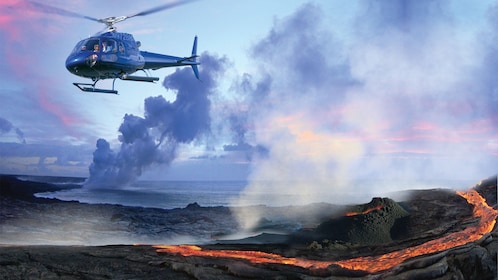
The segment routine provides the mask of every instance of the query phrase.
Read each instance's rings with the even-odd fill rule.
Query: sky
[[[71,84],[86,81],[69,73],[64,66],[65,59],[77,42],[102,30],[104,26],[82,19],[42,13],[33,9],[24,0],[7,0],[0,4],[0,139],[0,173],[89,177],[92,184],[123,185],[141,179],[168,180],[247,180],[252,183],[273,180],[301,182],[315,181],[318,189],[330,183],[372,178],[400,180],[406,178],[481,179],[496,174],[498,163],[498,86],[497,4],[493,1],[430,1],[426,0],[382,1],[331,0],[327,1],[260,1],[200,0],[144,17],[135,17],[117,25],[118,31],[130,33],[140,42],[142,50],[189,57],[194,37],[199,36],[200,81],[196,80],[191,68],[163,69],[151,72],[161,80],[154,84],[118,80],[115,85],[120,95],[83,93]],[[42,3],[98,18],[133,14],[168,1],[77,1],[47,0]],[[248,189],[259,190],[260,184],[250,183]],[[111,87],[108,80],[98,86]]]

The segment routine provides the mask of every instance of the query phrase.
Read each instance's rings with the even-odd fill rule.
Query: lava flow
[[[473,204],[473,218],[480,217],[478,224],[474,226],[470,226],[459,232],[455,232],[419,245],[377,256],[359,257],[346,260],[330,261],[321,261],[309,260],[301,258],[289,258],[276,254],[254,251],[226,250],[204,250],[197,246],[186,245],[174,246],[154,246],[159,253],[180,254],[184,256],[193,256],[227,258],[242,259],[247,260],[252,263],[274,263],[297,266],[309,269],[315,269],[326,268],[333,264],[349,270],[358,270],[365,271],[369,273],[375,273],[387,270],[401,263],[410,258],[422,255],[435,253],[459,246],[478,240],[484,235],[492,231],[495,225],[498,211],[489,206],[481,195],[476,190],[471,190],[467,192],[458,192],[458,194],[467,200],[469,204]]]
[[[382,209],[383,207],[383,205],[378,205],[374,207],[373,207],[361,212],[347,212],[343,215],[345,216],[352,217],[350,216],[362,215],[367,214],[373,211]]]

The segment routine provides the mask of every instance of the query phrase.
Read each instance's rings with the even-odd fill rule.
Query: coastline
[[[222,206],[209,207],[201,206],[194,201],[182,208],[167,209],[150,207],[126,206],[115,204],[92,204],[75,201],[64,201],[53,198],[42,198],[34,196],[35,193],[80,187],[80,185],[55,185],[48,183],[19,180],[15,175],[0,175],[0,216],[1,224],[0,239],[3,244],[38,245],[76,245],[147,244],[162,243],[173,244],[189,243],[204,244],[213,243],[220,239],[245,237],[263,232],[289,233],[301,227],[308,227],[318,224],[323,217],[336,212],[343,207],[325,203],[303,206],[274,207],[260,206],[250,206],[243,209],[265,213],[267,218],[262,220],[254,232],[240,234],[240,227],[234,214],[234,208]],[[300,216],[289,215],[296,212],[301,212]]]
[[[82,180],[82,178],[67,178],[75,182],[74,184],[67,184],[63,186],[61,185],[53,184],[41,181],[42,180],[29,180],[29,178],[38,178],[40,179],[48,177],[9,175],[0,174],[0,195],[3,197],[7,197],[29,201],[36,201],[40,202],[45,201],[53,201],[53,199],[38,198],[34,195],[37,193],[48,192],[53,192],[68,189],[78,188],[82,186],[80,185],[75,183]],[[26,180],[21,180],[22,177],[26,178]],[[58,178],[56,177],[49,177],[51,178]]]
[[[196,244],[204,250],[245,250],[260,251],[313,260],[347,259],[359,256],[374,256],[417,245],[447,234],[461,231],[470,226],[474,226],[479,220],[469,216],[472,209],[467,202],[450,190],[414,190],[411,199],[399,204],[410,212],[410,219],[406,221],[408,231],[399,231],[395,240],[373,245],[352,244],[344,241],[330,243],[320,239],[314,242],[309,231],[327,216],[332,221],[320,224],[323,229],[332,222],[339,221],[341,226],[347,226],[344,219],[335,220],[340,209],[330,205],[299,206],[292,210],[304,212],[299,221],[268,219],[261,222],[258,229],[261,233],[248,238],[233,237],[240,229],[230,209],[226,207],[203,207],[193,203],[184,208],[170,209],[149,208],[104,204],[91,204],[34,197],[33,193],[61,187],[43,183],[20,181],[9,176],[0,176],[1,187],[0,206],[0,275],[7,276],[11,279],[40,278],[61,278],[124,279],[128,278],[155,279],[173,278],[178,279],[234,279],[243,278],[266,279],[284,276],[290,279],[312,277],[318,278],[337,277],[344,279],[368,279],[369,273],[363,271],[345,270],[334,267],[318,270],[301,268],[290,265],[264,264],[253,263],[242,259],[202,257],[187,257],[172,253],[161,253],[148,244]],[[496,279],[496,260],[498,244],[498,233],[495,225],[493,231],[475,242],[449,249],[433,255],[422,255],[377,275],[378,279],[449,279],[458,274],[465,278]],[[496,175],[473,187],[497,210]],[[262,207],[270,215],[283,217],[289,211],[289,207]],[[365,214],[364,206],[353,208]],[[305,235],[288,235],[291,231]],[[291,243],[286,237],[294,237]],[[232,240],[223,240],[232,235]]]

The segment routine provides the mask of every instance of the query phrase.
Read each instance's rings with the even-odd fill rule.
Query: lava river
[[[165,245],[160,245],[154,246],[159,253],[178,254],[185,256],[193,256],[244,259],[252,263],[274,263],[297,266],[309,269],[321,269],[329,267],[331,265],[336,265],[349,270],[357,270],[366,271],[370,273],[375,273],[387,270],[402,263],[407,259],[422,255],[435,253],[476,241],[493,230],[498,212],[487,204],[484,198],[476,190],[471,190],[466,192],[458,192],[458,194],[467,200],[469,204],[473,204],[473,218],[480,218],[478,224],[474,226],[470,226],[461,231],[448,234],[444,236],[419,245],[381,255],[354,258],[345,260],[327,261],[320,261],[285,257],[280,255],[256,251],[226,250],[204,250],[198,246],[188,245],[177,245],[173,246]]]

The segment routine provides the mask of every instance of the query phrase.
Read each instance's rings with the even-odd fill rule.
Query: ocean
[[[36,197],[55,198],[66,201],[78,201],[82,203],[99,204],[104,203],[131,206],[163,208],[164,209],[183,208],[192,203],[196,203],[203,207],[230,206],[234,204],[249,183],[246,181],[138,181],[127,187],[112,189],[99,189],[85,188],[82,182],[66,182],[59,180],[53,184],[67,185],[81,184],[82,188],[74,188],[53,192],[37,193]],[[367,181],[363,180],[351,184],[357,186],[369,186],[365,188],[357,188],[339,193],[333,192],[310,195],[310,200],[302,199],[307,194],[299,193],[276,194],[269,189],[267,195],[260,193],[253,196],[247,196],[243,204],[238,206],[259,205],[276,206],[299,205],[298,201],[307,201],[311,203],[317,203],[321,202],[337,204],[360,203],[365,203],[375,196],[388,196],[394,199],[402,200],[405,193],[401,190],[446,188],[455,189],[466,189],[472,186],[477,182],[448,180],[404,181],[394,181],[373,180]],[[276,201],[276,196],[285,197]]]
[[[95,204],[100,203],[117,204],[129,206],[151,207],[168,209],[179,208],[183,208],[192,203],[196,203],[202,206],[208,207],[219,206],[229,206],[232,200],[235,199],[248,183],[244,181],[138,181],[127,187],[112,189],[95,189],[82,187],[54,192],[39,193],[35,196],[46,198],[55,198],[66,201],[78,201],[82,203],[88,203]]]

